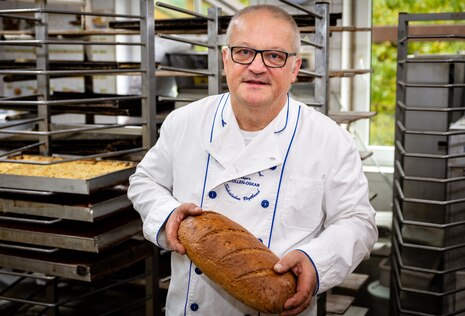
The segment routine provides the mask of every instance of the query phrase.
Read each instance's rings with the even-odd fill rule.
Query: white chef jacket
[[[228,93],[208,97],[171,112],[162,125],[160,136],[155,146],[146,154],[131,177],[128,195],[143,221],[143,231],[145,238],[162,248],[167,248],[164,225],[171,212],[182,203],[192,202],[203,208],[222,213],[246,228],[280,257],[295,249],[303,250],[317,270],[319,294],[342,282],[369,253],[377,238],[374,210],[369,202],[367,181],[362,170],[361,160],[350,134],[326,116],[309,107],[290,98],[276,118],[271,122],[246,146],[231,106]],[[259,313],[238,302],[206,277],[187,257],[173,252],[171,259],[171,281],[167,298],[166,315],[258,315]],[[302,315],[316,315],[316,298],[312,304]]]

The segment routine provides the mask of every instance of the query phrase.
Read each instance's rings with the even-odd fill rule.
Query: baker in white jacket
[[[316,315],[316,294],[321,293],[342,282],[369,253],[377,238],[374,210],[369,202],[367,181],[363,173],[360,158],[350,135],[326,116],[289,97],[290,86],[295,80],[301,64],[299,31],[292,17],[277,7],[266,5],[246,7],[234,16],[227,31],[227,47],[222,52],[229,93],[207,97],[172,112],[163,123],[159,140],[138,165],[136,172],[131,176],[128,195],[142,218],[145,238],[162,248],[172,251],[171,264],[171,281],[166,302],[166,315],[259,315],[257,312],[237,301],[206,277],[189,259],[177,238],[179,223],[189,215],[197,215],[207,208],[222,213],[245,227],[282,259],[273,267],[278,274],[290,270],[297,276],[297,293],[286,302],[284,315]]]

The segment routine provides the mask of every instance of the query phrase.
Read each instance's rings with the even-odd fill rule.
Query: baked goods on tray
[[[69,161],[61,163],[51,164],[45,165],[26,163],[27,161],[34,162],[49,162],[65,159],[61,157],[54,157],[34,155],[19,155],[8,158],[11,160],[20,160],[25,162],[0,162],[0,174],[32,176],[55,178],[84,179],[89,179],[136,166],[133,162],[110,160],[83,160]]]

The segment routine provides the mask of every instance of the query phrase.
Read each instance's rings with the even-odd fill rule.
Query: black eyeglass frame
[[[258,54],[260,54],[264,65],[269,68],[281,68],[285,66],[289,57],[298,55],[296,54],[298,53],[292,53],[284,51],[274,49],[260,50],[248,47],[242,46],[231,46],[233,47],[228,47],[231,53],[231,59],[236,63],[244,65],[248,65],[252,64]],[[286,57],[282,66],[269,66],[266,62],[263,56],[264,52],[275,52],[284,53]],[[254,51],[254,55],[250,62],[245,63],[236,61],[233,56],[233,49],[237,49],[238,48],[247,49],[253,51]]]

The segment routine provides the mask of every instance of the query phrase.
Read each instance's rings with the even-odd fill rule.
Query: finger
[[[200,215],[203,211],[203,209],[197,206],[196,206],[192,208],[191,207],[189,214],[190,215]]]
[[[305,302],[305,303],[298,306],[294,308],[286,309],[279,315],[282,316],[291,316],[298,315],[309,307],[311,302],[311,299],[310,299],[306,301]]]
[[[169,248],[176,252],[180,254],[185,254],[185,250],[184,246],[180,243],[178,239],[177,232],[179,227],[179,223],[177,222],[172,222],[167,224],[165,228],[166,237]]]
[[[182,255],[186,253],[185,247],[179,242],[178,237],[178,230],[181,222],[186,218],[191,215],[195,216],[200,214],[204,211],[195,204],[191,203],[187,203],[181,205],[172,213],[167,222],[165,227],[165,231],[168,245],[174,251]]]
[[[289,310],[297,307],[301,305],[306,302],[309,298],[310,297],[309,292],[303,291],[298,287],[296,293],[290,298],[286,301],[284,306],[286,310]]]
[[[298,262],[293,255],[287,255],[283,257],[275,264],[274,268],[275,272],[280,273],[284,273],[290,270],[295,267]]]

